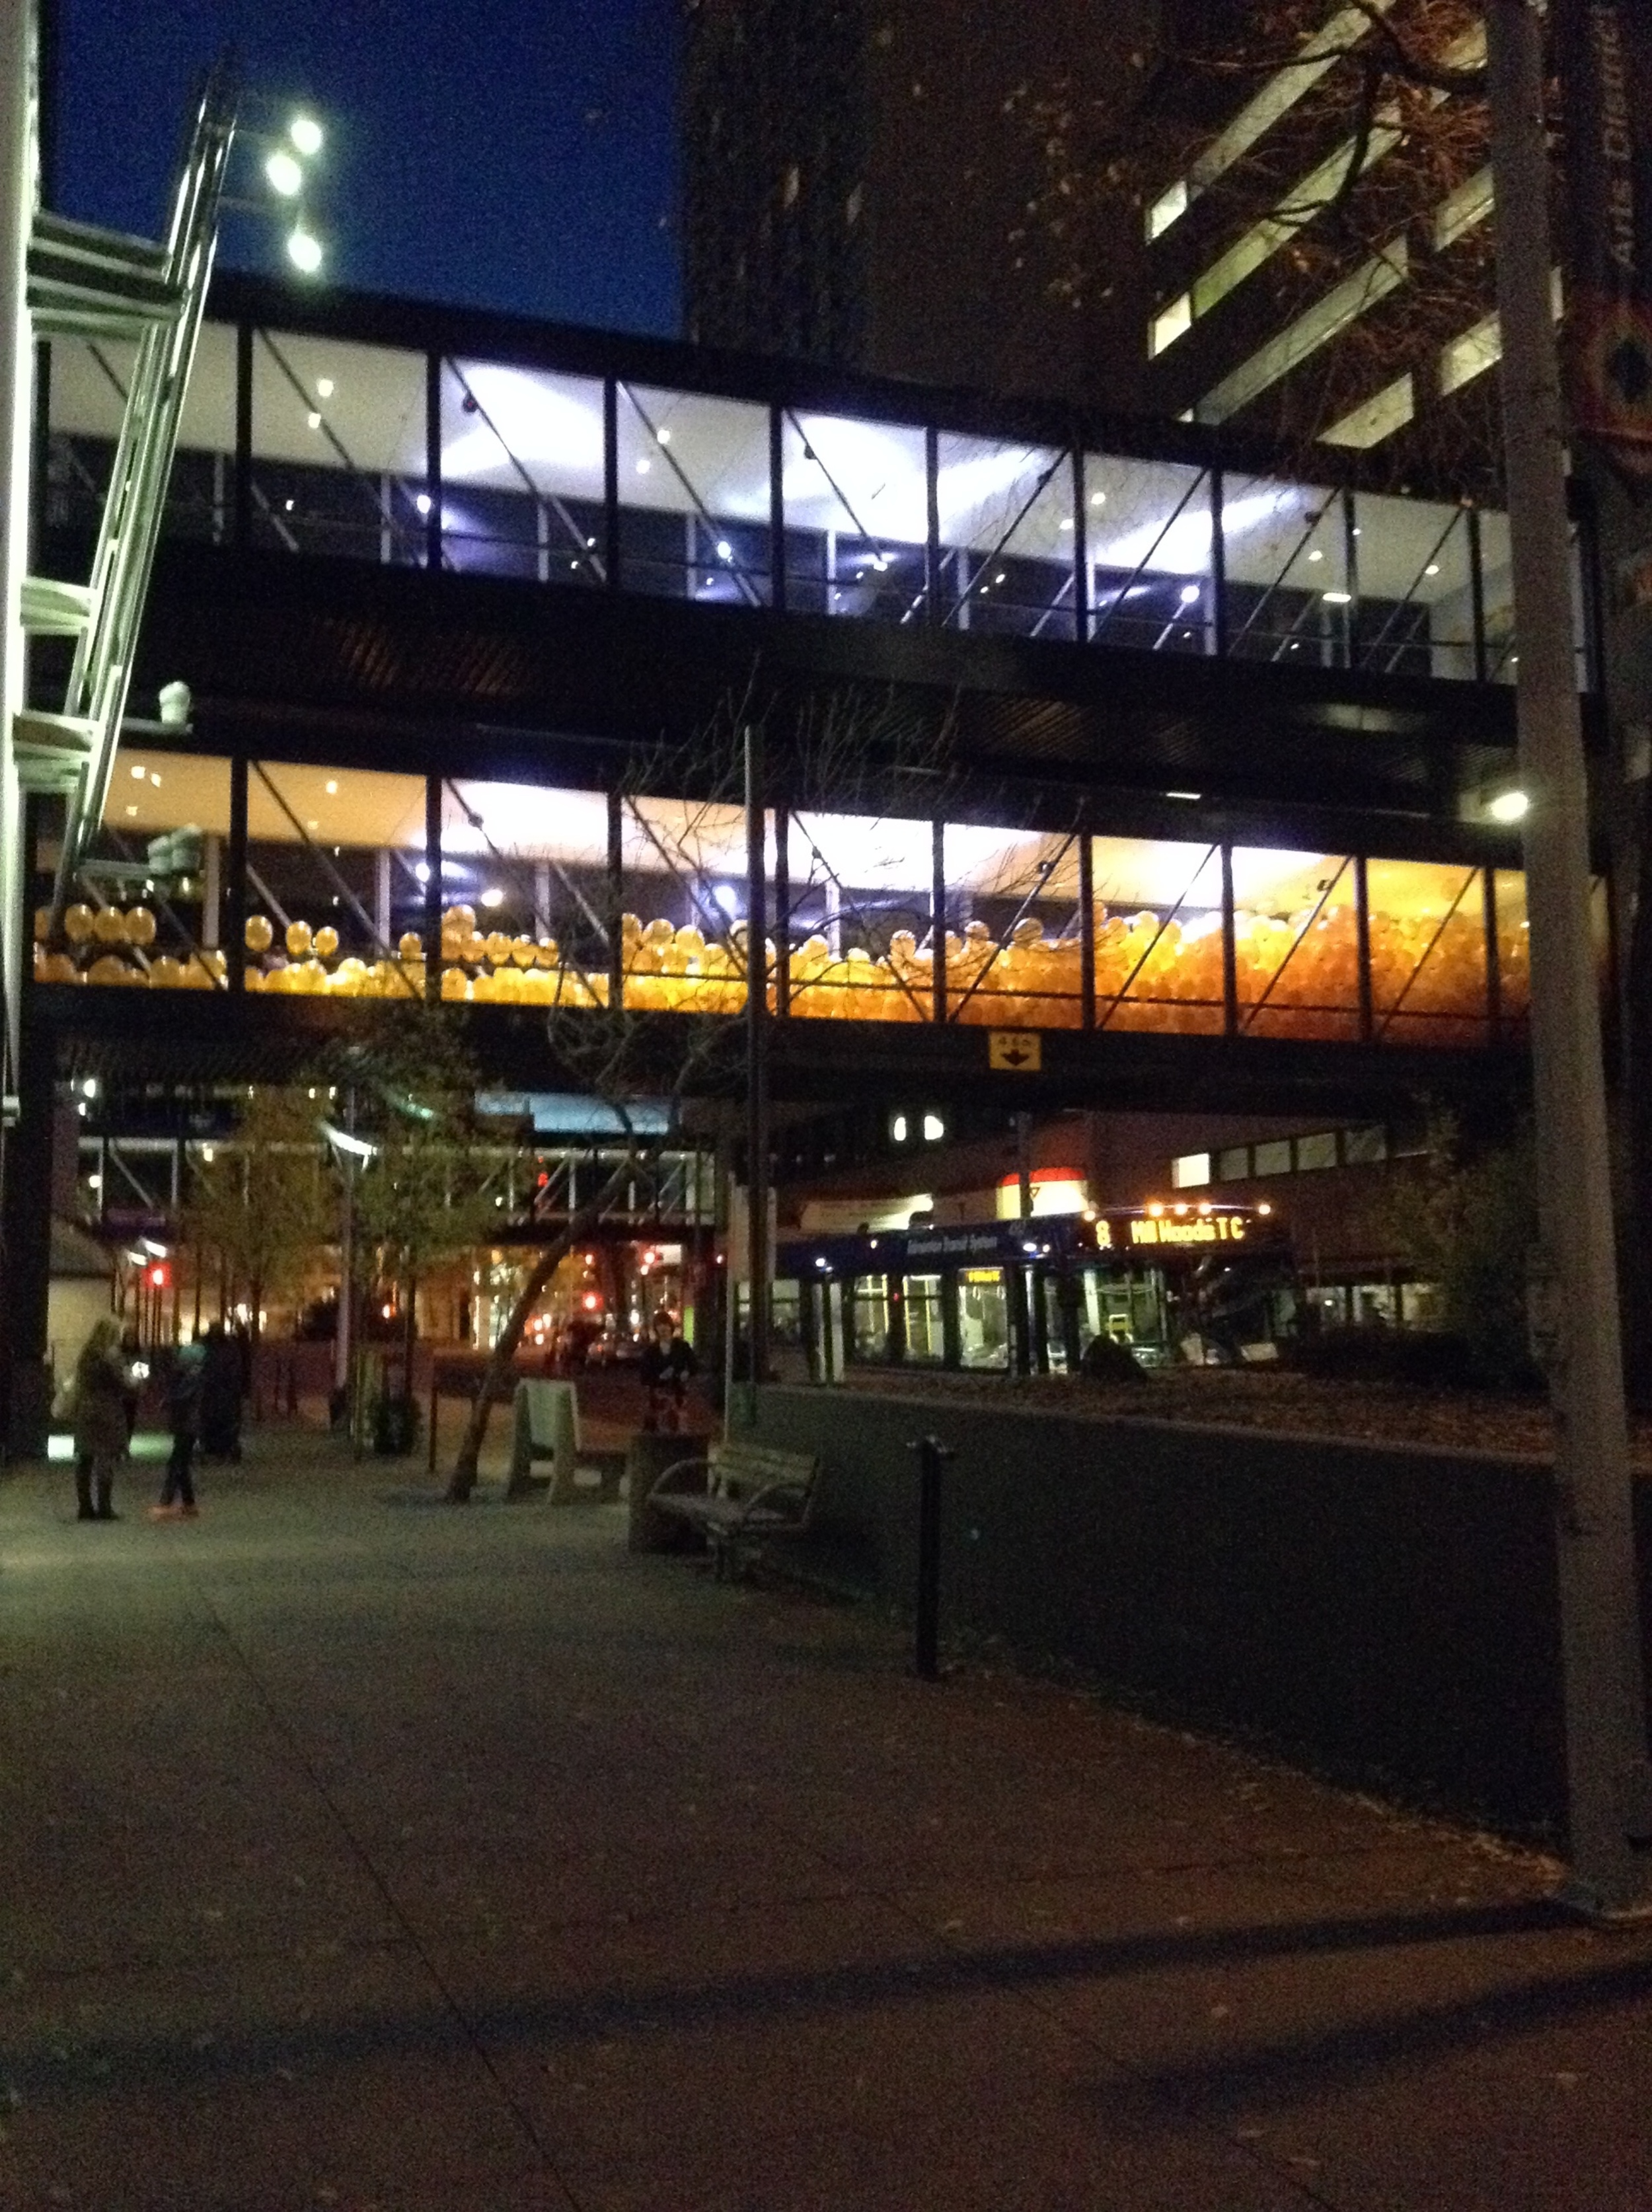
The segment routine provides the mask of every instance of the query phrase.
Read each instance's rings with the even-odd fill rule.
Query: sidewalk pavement
[[[628,1557],[623,1508],[434,1504],[412,1468],[350,1467],[325,1437],[263,1431],[240,1471],[206,1469],[199,1522],[150,1524],[134,1476],[118,1527],[76,1525],[66,1469],[0,1480],[0,2205],[7,2212],[277,2212],[321,2205],[361,2212],[1644,2212],[1652,2203],[1652,1933],[1590,1930],[1548,1906],[1552,1864],[1344,1796],[1225,1747],[1134,1722],[1088,1696],[979,1670],[918,1683],[900,1634],[860,1609],[714,1583],[683,1559]]]

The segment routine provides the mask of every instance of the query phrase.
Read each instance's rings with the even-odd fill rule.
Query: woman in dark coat
[[[114,1470],[127,1453],[129,1440],[127,1407],[134,1380],[122,1351],[120,1325],[112,1314],[95,1323],[76,1361],[74,1390],[74,1439],[78,1519],[114,1521],[112,1500]]]
[[[241,1454],[240,1433],[244,1383],[243,1361],[240,1347],[216,1322],[207,1330],[200,1381],[198,1425],[200,1444],[204,1455],[240,1461]]]

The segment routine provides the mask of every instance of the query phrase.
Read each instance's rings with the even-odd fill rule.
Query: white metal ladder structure
[[[26,791],[64,793],[68,803],[54,902],[60,909],[87,843],[102,818],[212,264],[221,198],[235,126],[235,95],[228,71],[220,64],[208,78],[179,167],[167,238],[161,246],[37,210],[27,256],[27,300],[34,335],[135,342],[137,349],[88,582],[75,583],[31,575],[22,580],[21,626],[31,635],[71,636],[77,641],[62,712],[21,711],[14,720],[14,747],[20,783]]]

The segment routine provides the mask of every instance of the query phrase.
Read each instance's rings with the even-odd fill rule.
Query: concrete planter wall
[[[1067,1659],[1171,1714],[1253,1731],[1325,1769],[1512,1830],[1558,1832],[1564,1803],[1552,1470],[1540,1461],[1122,1419],[1101,1421],[1023,1407],[778,1387],[760,1392],[756,1429],[765,1441],[821,1454],[823,1539],[859,1559],[869,1587],[909,1602],[915,1566],[915,1466],[906,1441],[931,1430],[957,1449],[948,1474],[943,1555],[943,1631],[998,1635],[1022,1653]]]

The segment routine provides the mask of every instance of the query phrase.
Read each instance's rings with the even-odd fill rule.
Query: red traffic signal
[[[145,1279],[149,1286],[155,1289],[163,1289],[170,1285],[171,1272],[168,1264],[162,1261],[155,1261],[145,1270]]]

